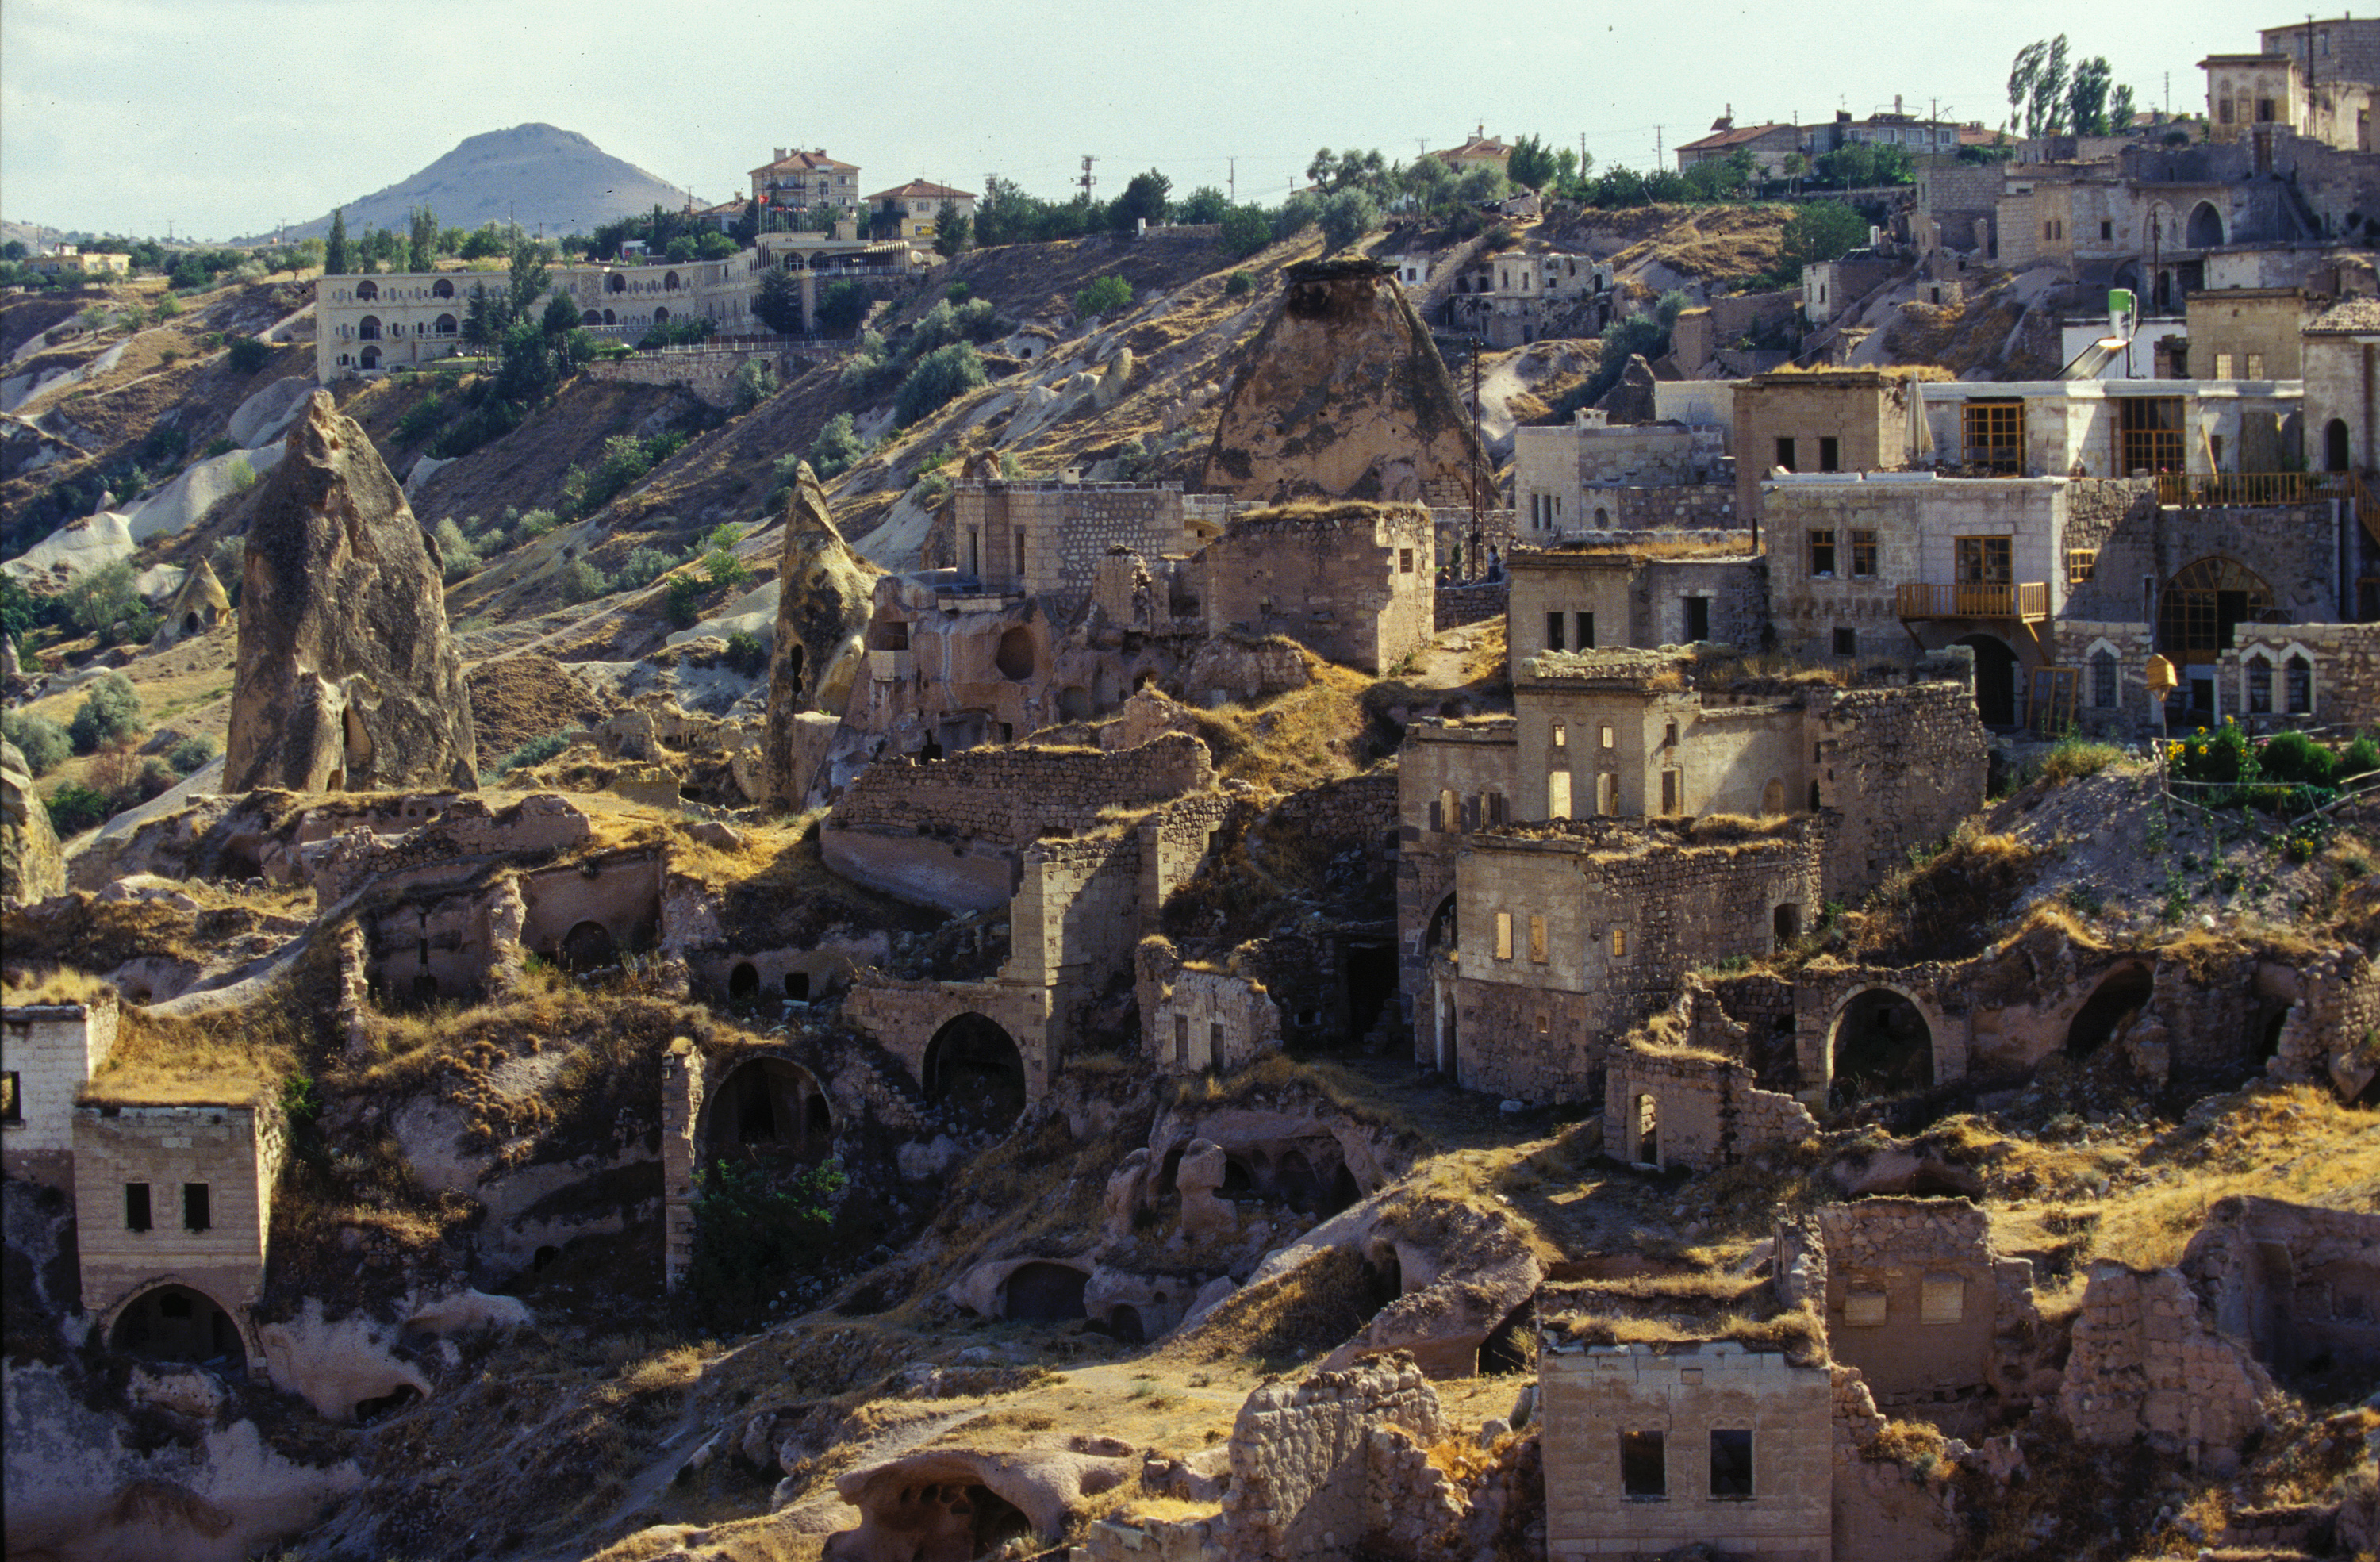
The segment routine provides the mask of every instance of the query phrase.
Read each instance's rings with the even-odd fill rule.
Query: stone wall
[[[1070,615],[1089,599],[1100,561],[1118,547],[1152,558],[1191,551],[1198,536],[1220,529],[1227,503],[1220,496],[1185,494],[1179,486],[995,481],[960,484],[953,490],[951,503],[933,521],[923,554],[990,587],[1039,596],[1060,617]]]
[[[1829,1562],[1832,1555],[1832,1381],[1827,1367],[1798,1367],[1778,1353],[1751,1351],[1734,1341],[1692,1345],[1547,1345],[1539,1359],[1547,1506],[1547,1556],[1554,1562],[1648,1562],[1697,1541],[1728,1556],[1792,1562]],[[1658,1433],[1664,1489],[1658,1501],[1627,1495],[1622,1483],[1621,1437],[1639,1433]],[[1751,1495],[1712,1495],[1713,1433],[1751,1432]]]
[[[728,346],[636,354],[626,358],[591,361],[583,370],[590,379],[603,381],[683,387],[710,406],[727,408],[736,406],[736,376],[748,362],[764,362],[788,381],[809,367],[808,360],[779,349]]]
[[[2142,1437],[2161,1450],[2181,1454],[2220,1474],[2236,1468],[2240,1443],[2265,1424],[2261,1400],[2275,1386],[2243,1347],[2209,1330],[2185,1277],[2175,1268],[2138,1271],[2110,1259],[2095,1264],[2071,1333],[2071,1346],[2058,1407],[2081,1442],[2122,1447]]]
[[[1749,1066],[1707,1056],[1633,1047],[1613,1055],[1607,1074],[1604,1110],[1604,1144],[1626,1161],[1707,1171],[1740,1162],[1763,1148],[1797,1143],[1817,1132],[1815,1119],[1791,1095],[1758,1089]],[[1653,1144],[1645,1143],[1648,1120]]]
[[[2320,1362],[2369,1375],[2380,1370],[2380,1213],[2294,1205],[2260,1197],[2231,1196],[2216,1204],[2179,1264],[2222,1336],[2247,1346],[2258,1361],[2282,1374],[2294,1374]]]
[[[1837,690],[1811,708],[1818,801],[1829,813],[1824,882],[1826,899],[1852,901],[1907,861],[1910,848],[1940,840],[1984,803],[1988,764],[1985,736],[1968,689],[1950,683],[1926,683],[1905,688]]]
[[[2082,732],[2091,736],[2124,739],[2156,733],[2161,730],[2163,702],[2147,689],[2145,678],[2146,660],[2156,652],[2154,627],[2144,621],[2119,622],[2068,616],[2054,624],[2057,664],[2077,670],[2076,722]],[[2095,659],[2104,654],[2114,657],[2116,684],[2113,702],[2102,703]]]
[[[2092,581],[2074,591],[2067,611],[2079,618],[2122,621],[2144,618],[2143,579],[2160,592],[2188,564],[2216,555],[2239,562],[2262,578],[2270,589],[2272,607],[2290,624],[2336,622],[2341,614],[2340,560],[2342,527],[2352,527],[2340,502],[2321,501],[2303,504],[2249,507],[2135,507],[2119,517],[2099,543]]]
[[[1433,628],[1439,631],[1503,617],[1508,610],[1510,580],[1495,580],[1459,585],[1439,585],[1433,594]]]
[[[665,1288],[675,1292],[693,1257],[695,1181],[702,1150],[696,1141],[703,1107],[706,1075],[700,1055],[689,1039],[674,1038],[662,1059],[661,1126],[663,1181],[663,1256]]]
[[[2216,658],[2216,688],[2222,714],[2234,715],[2253,732],[2265,733],[2284,727],[2318,726],[2362,731],[2380,726],[2380,624],[2301,624],[2283,625],[2240,625],[2234,630],[2233,648]],[[2288,673],[2292,660],[2302,658],[2311,672],[2309,708],[2301,712],[2289,709]],[[2247,673],[2252,661],[2262,661],[2270,672],[2265,710],[2258,710]]]
[[[1913,381],[1866,370],[1765,375],[1738,386],[1734,398],[1735,515],[1744,523],[1758,525],[1764,513],[1763,481],[1779,465],[1800,473],[1900,471],[1909,466],[1909,401],[1918,394]],[[1821,440],[1834,441],[1835,459],[1831,468],[1822,463]],[[1780,442],[1792,442],[1792,459],[1781,459]]]
[[[1512,784],[1514,730],[1511,721],[1463,725],[1424,719],[1409,724],[1399,759],[1396,884],[1398,949],[1401,991],[1416,1014],[1416,1061],[1433,1067],[1438,1052],[1433,1006],[1417,1001],[1429,990],[1427,967],[1443,907],[1451,917],[1457,856],[1471,830],[1503,820],[1506,791]]]
[[[7,1173],[67,1189],[71,1186],[75,1102],[85,1083],[109,1058],[116,1038],[120,1007],[115,993],[103,992],[86,1003],[9,1006],[0,1010],[0,1066],[13,1096],[14,1115],[0,1122],[0,1149]]]
[[[1232,1480],[1224,1498],[1226,1556],[1236,1558],[1345,1557],[1361,1550],[1366,1539],[1390,1527],[1396,1518],[1376,1503],[1372,1467],[1375,1433],[1400,1427],[1427,1447],[1448,1433],[1437,1397],[1421,1371],[1406,1359],[1391,1358],[1342,1372],[1318,1372],[1300,1384],[1270,1383],[1253,1392],[1238,1414],[1229,1443]],[[1393,1453],[1394,1442],[1379,1444],[1381,1454]]]
[[[245,1325],[245,1311],[261,1296],[272,1198],[285,1143],[278,1112],[255,1106],[208,1106],[78,1108],[74,1123],[74,1177],[79,1254],[84,1308],[108,1320],[133,1296],[154,1283],[168,1281],[199,1290]],[[130,1229],[128,1188],[136,1183],[148,1189],[148,1230]],[[191,1185],[205,1188],[207,1229],[194,1231],[186,1224]]]
[[[1092,829],[1103,809],[1159,803],[1209,785],[1213,770],[1204,744],[1175,733],[1123,753],[1015,747],[976,750],[929,763],[897,757],[878,762],[850,786],[828,816],[826,825],[838,831],[936,832],[1017,848],[1050,833]]]
[[[1435,528],[1428,512],[1418,505],[1338,505],[1323,511],[1262,510],[1240,515],[1200,553],[1196,569],[1209,634],[1285,635],[1330,660],[1377,674],[1387,671],[1427,641],[1434,630]]]
[[[1824,1280],[1806,1300],[1825,1316],[1831,1354],[1838,1362],[1857,1368],[1886,1411],[1978,1392],[1993,1381],[1995,1337],[2017,1321],[1998,1318],[1999,1281],[1985,1212],[1965,1200],[1875,1197],[1822,1207],[1814,1215]],[[2031,1265],[2024,1260],[2010,1260],[2023,1271],[2017,1291],[2030,1297]]]
[[[1154,935],[1141,942],[1136,954],[1136,992],[1141,1018],[1142,1055],[1158,1073],[1184,1075],[1208,1071],[1230,1072],[1281,1047],[1281,1012],[1262,983],[1236,973],[1184,966],[1171,941]]]

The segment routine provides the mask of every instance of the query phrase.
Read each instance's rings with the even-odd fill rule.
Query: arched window
[[[454,284],[449,280],[442,278],[432,284],[430,290],[431,297],[442,298],[452,298],[455,295]]]
[[[603,323],[603,319],[601,313],[592,309],[583,311],[581,322],[583,326],[590,327],[599,326]]]
[[[2201,249],[2220,247],[2225,241],[2223,219],[2211,202],[2202,201],[2191,211],[2188,222],[2186,238],[2188,248]]]
[[[2311,715],[2313,711],[2313,669],[2308,659],[2303,654],[2292,654],[2284,666],[2286,712],[2294,715]]]
[[[360,367],[365,369],[375,369],[379,368],[381,359],[381,352],[377,346],[363,348],[360,359]]]
[[[614,311],[607,308],[602,313],[601,320],[603,324],[612,325],[616,323]]]
[[[2188,564],[2166,584],[2158,601],[2158,651],[2170,657],[2199,662],[2210,661],[2214,654],[2229,648],[2233,631],[2240,623],[2262,623],[2274,608],[2271,590],[2264,580],[2233,559],[2213,554]]]
[[[669,312],[665,307],[657,306],[653,311],[652,320],[655,324],[664,322],[670,318]]]
[[[440,314],[432,325],[435,335],[451,337],[458,333],[457,320],[453,314]]]
[[[662,284],[663,289],[667,291],[678,290],[681,285],[679,274],[674,270],[665,274]]]
[[[2112,650],[2103,647],[2091,654],[2092,704],[2094,708],[2114,709],[2119,702],[2119,665],[2117,657]]]
[[[625,292],[627,286],[626,278],[618,272],[613,272],[607,275],[604,285],[607,291],[616,294]]]
[[[2249,714],[2270,714],[2273,710],[2273,663],[2269,657],[2262,654],[2252,654],[2243,661],[2244,706]]]
[[[358,336],[364,340],[379,340],[382,336],[382,323],[378,316],[367,315],[358,323]]]
[[[359,300],[376,300],[379,296],[379,288],[373,281],[366,280],[356,285],[355,297]]]

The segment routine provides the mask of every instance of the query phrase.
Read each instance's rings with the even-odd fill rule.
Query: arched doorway
[[[1456,897],[1450,892],[1439,903],[1432,914],[1425,932],[1424,955],[1443,948],[1452,948],[1457,941],[1458,928]]]
[[[359,366],[368,370],[376,369],[381,366],[381,349],[377,346],[367,346],[362,351],[359,357]]]
[[[757,999],[759,985],[759,970],[752,962],[738,962],[729,975],[728,996],[731,1002],[749,1002]]]
[[[1319,1213],[1326,1217],[1337,1214],[1353,1205],[1363,1197],[1360,1186],[1351,1169],[1342,1164],[1337,1170]]]
[[[1038,1261],[1026,1264],[1012,1272],[1004,1285],[1003,1315],[1012,1320],[1048,1323],[1086,1318],[1085,1290],[1088,1276],[1083,1270],[1063,1265]]]
[[[201,625],[200,614],[194,610],[184,614],[182,628],[186,635],[195,635],[200,632]]]
[[[581,972],[598,969],[614,963],[614,940],[601,922],[587,920],[571,926],[559,947],[560,963],[569,971]]]
[[[2109,973],[2070,1021],[2064,1050],[2072,1057],[2087,1057],[2120,1031],[2144,1007],[2153,994],[2154,979],[2150,967],[2129,963]]]
[[[1356,1043],[1370,1035],[1397,989],[1398,974],[1394,948],[1386,942],[1353,942],[1344,947],[1343,970],[1349,1018],[1347,1040]]]
[[[2212,713],[2214,706],[2215,663],[2222,651],[2230,648],[2236,625],[2264,622],[2274,610],[2271,588],[2259,575],[2228,556],[2209,555],[2186,565],[2162,587],[2157,606],[2157,650],[2182,670],[2193,710]]]
[[[2350,430],[2343,419],[2332,418],[2325,427],[2325,469],[2333,472],[2344,472],[2350,469],[2351,456]]]
[[[759,1058],[741,1062],[721,1083],[710,1105],[704,1144],[706,1163],[736,1156],[808,1160],[831,1150],[833,1132],[832,1108],[816,1077],[801,1066],[781,1058]]]
[[[797,1001],[807,1001],[810,994],[810,979],[808,972],[787,972],[783,978],[783,996],[787,999]]]
[[[2016,724],[2016,684],[2017,653],[2004,641],[1994,636],[1978,634],[1964,636],[1951,643],[1972,648],[1974,653],[1976,708],[1979,720],[1987,727],[2009,727]]]
[[[2201,249],[2221,247],[2225,241],[2223,219],[2211,202],[2201,201],[2192,211],[2187,221],[2186,248]]]
[[[1800,910],[1797,903],[1784,902],[1775,907],[1772,914],[1772,935],[1775,947],[1781,950],[1791,944],[1800,935]]]
[[[1018,625],[1003,632],[995,651],[995,666],[1003,677],[1013,682],[1025,682],[1032,677],[1037,663],[1033,637],[1029,630]]]
[[[1005,1128],[1023,1110],[1026,1095],[1026,1074],[1020,1050],[1007,1031],[983,1014],[969,1012],[952,1019],[934,1035],[925,1052],[922,1081],[928,1100],[945,1108],[971,1129]]]
[[[246,1349],[238,1326],[228,1312],[201,1291],[177,1284],[164,1284],[137,1296],[120,1311],[110,1331],[109,1345],[114,1350],[149,1360],[226,1365],[245,1371]]]
[[[1307,1159],[1299,1151],[1292,1150],[1284,1155],[1276,1168],[1276,1183],[1280,1195],[1293,1209],[1309,1213],[1317,1203],[1320,1191],[1319,1181]]]
[[[1887,1096],[1931,1086],[1935,1082],[1931,1029],[1912,999],[1889,989],[1873,988],[1858,993],[1840,1012],[1829,1044],[1832,1081],[1837,1091],[1847,1099]]]
[[[1111,1313],[1109,1321],[1111,1334],[1121,1344],[1140,1345],[1146,1343],[1146,1332],[1144,1323],[1139,1311],[1130,1304],[1117,1304]]]

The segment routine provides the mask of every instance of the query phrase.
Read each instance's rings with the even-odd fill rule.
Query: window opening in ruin
[[[1528,940],[1530,961],[1543,965],[1548,960],[1546,918],[1540,914],[1532,914],[1529,919]]]
[[[1965,1286],[1962,1278],[1955,1275],[1927,1274],[1923,1277],[1920,1298],[1920,1323],[1926,1325],[1954,1325],[1962,1321]]]
[[[1322,1184],[1303,1153],[1292,1149],[1284,1154],[1276,1167],[1276,1185],[1281,1197],[1295,1210],[1311,1213],[1319,1197]]]
[[[1349,1017],[1348,1040],[1356,1042],[1368,1035],[1398,987],[1395,951],[1391,944],[1365,942],[1344,946],[1343,973]]]
[[[1687,596],[1682,599],[1685,640],[1691,643],[1707,641],[1710,637],[1710,600],[1707,597]]]
[[[589,919],[573,926],[560,943],[558,953],[561,963],[567,971],[579,972],[595,970],[613,963],[615,956],[613,936],[601,923]]]
[[[1536,1367],[1535,1350],[1537,1337],[1534,1303],[1524,1302],[1486,1338],[1479,1349],[1475,1364],[1478,1376],[1532,1374]]]
[[[245,1369],[246,1352],[236,1321],[202,1292],[180,1285],[164,1285],[144,1293],[127,1304],[111,1329],[108,1344],[113,1350],[150,1360],[223,1365],[237,1371]]]
[[[1771,817],[1783,814],[1786,810],[1786,790],[1783,781],[1772,778],[1764,787],[1762,805],[1763,815]]]
[[[1658,1140],[1658,1099],[1651,1093],[1642,1093],[1636,1098],[1635,1126],[1636,1146],[1633,1159],[1637,1162],[1658,1166],[1661,1165]]]
[[[1935,1083],[1932,1035],[1926,1021],[1910,999],[1888,989],[1876,988],[1862,992],[1842,1010],[1830,1047],[1834,1090],[1846,1101],[1889,1096],[1929,1087]]]
[[[2292,655],[2285,665],[2285,708],[2288,714],[2305,715],[2312,713],[2312,666],[2303,655]]]
[[[1174,1038],[1173,1061],[1176,1069],[1187,1069],[1189,1062],[1189,1023],[1186,1017],[1176,1015],[1174,1023]]]
[[[1450,894],[1440,903],[1432,916],[1425,937],[1425,951],[1454,946],[1458,934],[1457,908],[1455,896]]]
[[[1570,772],[1566,769],[1549,771],[1548,814],[1549,819],[1561,819],[1571,817],[1572,806]]]
[[[1772,928],[1774,946],[1780,951],[1799,937],[1800,918],[1799,906],[1791,902],[1777,905],[1772,914]]]
[[[1856,629],[1849,627],[1837,627],[1832,632],[1831,643],[1834,655],[1843,657],[1856,657],[1858,652]]]
[[[1797,471],[1794,438],[1779,436],[1775,438],[1775,466],[1788,472]]]
[[[798,1001],[808,1001],[810,991],[810,975],[805,972],[787,972],[783,978],[783,997]]]
[[[1602,723],[1599,727],[1599,747],[1605,750],[1613,750],[1616,745],[1615,728],[1609,723]]]
[[[1545,648],[1549,651],[1560,651],[1564,649],[1564,615],[1559,611],[1548,611],[1546,615],[1546,627]]]
[[[1002,676],[1013,682],[1025,682],[1033,676],[1038,660],[1030,631],[1020,625],[1006,630],[999,640],[994,659],[996,667]]]
[[[1822,805],[1820,784],[1815,779],[1809,783],[1808,795],[1808,809],[1812,812],[1821,811]]]
[[[0,1122],[21,1123],[20,1075],[18,1071],[8,1071],[0,1074]]]
[[[1846,1293],[1844,1307],[1844,1321],[1849,1326],[1862,1327],[1880,1326],[1886,1323],[1888,1311],[1887,1294],[1880,1290],[1852,1290]]]
[[[749,961],[737,963],[731,972],[728,984],[728,996],[731,1002],[748,1002],[757,999],[759,987],[758,968]]]
[[[1832,577],[1836,571],[1835,532],[1831,529],[1812,529],[1807,534],[1808,545],[1809,572],[1813,577]]]
[[[1576,649],[1585,650],[1595,648],[1597,642],[1595,631],[1595,614],[1591,612],[1573,612],[1574,644]]]
[[[1508,961],[1512,958],[1512,914],[1500,911],[1495,914],[1495,945],[1494,959]]]
[[[1208,1028],[1208,1038],[1209,1066],[1218,1066],[1225,1052],[1222,1025],[1217,1022],[1209,1022]]]
[[[2212,555],[2193,562],[2176,574],[2157,595],[2158,651],[2179,660],[2204,662],[2231,645],[2233,632],[2240,624],[2259,622],[2273,610],[2272,591],[2264,580],[2236,561],[2221,555]]]
[[[1616,771],[1604,771],[1597,776],[1597,813],[1603,817],[1617,817],[1621,811],[1620,792],[1620,777]]]
[[[1337,1170],[1318,1213],[1326,1217],[1349,1208],[1362,1197],[1361,1189],[1351,1170],[1342,1164]]]
[[[2183,470],[2183,399],[2180,397],[2124,396],[2117,398],[2120,476]]]
[[[1147,1343],[1144,1324],[1137,1309],[1128,1304],[1118,1304],[1111,1311],[1109,1318],[1110,1331],[1118,1342],[1130,1345],[1139,1345]]]
[[[1656,1430],[1620,1433],[1620,1459],[1623,1496],[1629,1500],[1652,1501],[1666,1500],[1666,1467],[1663,1432]]]
[[[1663,816],[1671,816],[1681,811],[1682,797],[1682,769],[1668,769],[1661,771],[1661,812]]]
[[[1972,635],[1952,642],[1974,649],[1974,696],[1978,720],[1987,727],[2012,727],[2016,720],[2017,653],[2004,641],[1991,635]]]
[[[1833,436],[1821,436],[1818,441],[1819,448],[1819,471],[1824,472],[1836,472],[1840,470],[1840,442],[1838,438]]]
[[[211,1229],[211,1186],[204,1183],[184,1183],[183,1188],[183,1224],[186,1230],[203,1233]]]
[[[1084,1296],[1087,1275],[1079,1269],[1045,1261],[1026,1264],[1012,1273],[1004,1284],[1003,1315],[1012,1320],[1050,1323],[1087,1317]]]
[[[1452,833],[1459,832],[1462,825],[1459,794],[1451,789],[1442,789],[1434,806],[1433,829],[1440,832]]]
[[[1748,1499],[1754,1496],[1753,1432],[1749,1429],[1714,1429],[1710,1432],[1709,1494],[1714,1499]]]
[[[1663,742],[1664,746],[1674,747],[1679,740],[1679,726],[1675,720],[1665,723]]]
[[[1412,575],[1415,570],[1415,557],[1414,549],[1402,547],[1399,551],[1399,574]]]
[[[135,1231],[146,1231],[152,1229],[151,1196],[150,1185],[145,1182],[131,1182],[125,1185],[126,1229]]]
[[[1257,1193],[1257,1181],[1247,1163],[1239,1155],[1226,1156],[1223,1179],[1217,1190],[1219,1196],[1229,1198],[1249,1197]]]
[[[1611,958],[1616,959],[1625,958],[1628,952],[1627,933],[1623,926],[1615,926],[1610,929],[1609,943]]]
[[[2325,427],[2325,469],[2334,472],[2343,472],[2350,469],[2351,462],[2350,433],[2344,419],[2333,418]]]
[[[2111,709],[2118,706],[2119,699],[2119,666],[2117,658],[2113,651],[2103,648],[2091,655],[2091,667],[2093,694],[2092,702],[2094,708]]]
[[[1546,1013],[1540,1012],[1535,1016],[1535,1030],[1536,1035],[1542,1036],[1549,1035],[1549,1018]]]
[[[940,1029],[928,1046],[924,1060],[925,1088],[929,1101],[944,1107],[971,1127],[1006,1127],[1023,1109],[1026,1093],[1024,1062],[1016,1044],[1003,1028],[985,1016],[972,1012],[955,1017]]]

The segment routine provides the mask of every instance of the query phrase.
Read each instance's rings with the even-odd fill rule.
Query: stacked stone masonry
[[[1378,1483],[1373,1479],[1375,1432],[1401,1428],[1426,1448],[1448,1432],[1437,1397],[1420,1369],[1400,1357],[1342,1372],[1318,1372],[1301,1384],[1273,1383],[1258,1389],[1243,1404],[1229,1441],[1232,1480],[1224,1498],[1227,1544],[1234,1557],[1346,1557],[1393,1520],[1376,1502]],[[1397,1444],[1388,1439],[1378,1444],[1379,1453],[1393,1456]]]
[[[0,1010],[0,1072],[5,1072],[12,1114],[0,1121],[0,1149],[7,1173],[64,1189],[71,1186],[75,1102],[83,1086],[112,1054],[121,1009],[114,993],[103,993],[83,1003],[10,1006]]]

